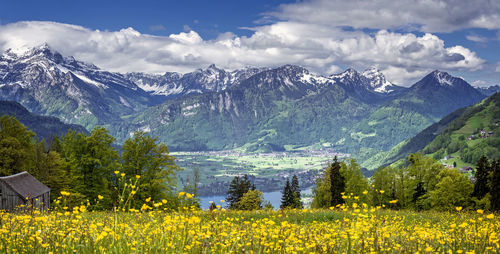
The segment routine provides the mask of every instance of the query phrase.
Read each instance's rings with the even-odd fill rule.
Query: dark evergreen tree
[[[331,202],[331,206],[336,206],[336,205],[344,203],[343,199],[342,198],[342,194],[345,190],[345,180],[343,176],[341,175],[340,170],[341,167],[336,155],[333,162],[330,167],[330,184]]]
[[[291,207],[300,209],[303,208],[301,197],[300,188],[298,178],[296,175],[293,175],[291,185],[290,187],[292,195],[293,195],[293,203]]]
[[[241,199],[245,193],[252,189],[253,190],[255,189],[255,185],[254,187],[248,178],[248,175],[246,175],[242,178],[238,177],[240,176],[235,176],[230,185],[228,190],[227,195],[226,201],[228,202],[228,208],[231,209],[237,209],[238,207],[238,203]]]
[[[281,205],[280,208],[283,209],[290,207],[292,206],[291,202],[293,199],[290,183],[287,179],[285,186],[283,190],[281,201]]]
[[[416,207],[418,211],[419,210],[424,209],[418,203],[419,198],[420,198],[426,194],[426,191],[424,187],[424,183],[423,182],[419,182],[416,186],[414,190],[414,192],[412,200]]]
[[[481,199],[490,191],[489,182],[490,173],[491,169],[489,161],[487,157],[483,155],[479,160],[477,164],[477,166],[475,174],[475,179],[474,190],[471,196]]]
[[[500,211],[500,157],[497,161],[492,163],[492,169],[491,188],[490,192],[491,196],[490,200],[491,204],[491,209],[494,211]]]

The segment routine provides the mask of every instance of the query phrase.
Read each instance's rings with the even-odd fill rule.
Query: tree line
[[[424,156],[419,153],[409,155],[405,167],[397,168],[390,166],[376,170],[370,180],[364,177],[360,167],[355,159],[339,162],[336,157],[334,159],[318,178],[313,193],[312,208],[319,208],[336,207],[346,203],[369,204],[375,206],[388,206],[395,209],[433,210],[454,210],[458,207],[468,209],[476,209],[500,211],[500,159],[490,161],[485,155],[479,159],[473,178],[469,177],[455,168],[447,168],[433,158]]]
[[[169,149],[165,144],[157,142],[157,138],[152,137],[143,132],[135,132],[132,137],[126,140],[119,151],[113,144],[115,140],[104,127],[95,127],[89,135],[75,132],[71,130],[62,137],[54,137],[48,143],[44,140],[38,140],[33,132],[20,123],[15,117],[4,115],[0,117],[0,176],[6,176],[26,171],[51,188],[51,197],[54,201],[62,192],[70,193],[70,200],[76,204],[88,202],[95,204],[97,209],[110,209],[120,202],[120,195],[125,187],[134,194],[129,207],[140,208],[148,198],[156,201],[167,200],[167,207],[174,208],[179,205],[179,197],[173,192],[176,186],[176,172],[182,169],[175,164],[175,157],[169,155]],[[194,201],[193,205],[199,206]]]
[[[254,183],[253,185],[249,179],[247,174],[243,176],[235,176],[230,185],[228,190],[226,199],[228,208],[234,210],[251,210],[270,209],[274,209],[271,203],[264,200],[262,192],[256,189]],[[291,183],[288,179],[282,192],[281,204],[280,209],[301,209],[303,206],[301,199],[299,182],[297,176],[293,175]],[[215,205],[212,205],[211,209],[213,209]]]

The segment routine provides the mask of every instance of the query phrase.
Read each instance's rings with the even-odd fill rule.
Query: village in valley
[[[341,153],[331,148],[326,148],[322,147],[319,149],[308,149],[289,151],[250,153],[235,150],[213,151],[181,152],[176,152],[172,153],[177,159],[177,164],[184,168],[184,171],[179,172],[179,180],[181,185],[192,182],[193,172],[198,170],[199,180],[196,187],[199,195],[206,196],[225,194],[231,180],[236,176],[248,175],[248,176],[259,190],[266,192],[282,190],[285,181],[295,175],[299,178],[302,188],[304,189],[314,185],[316,177],[327,164],[336,156],[340,158],[348,158],[351,154]]]

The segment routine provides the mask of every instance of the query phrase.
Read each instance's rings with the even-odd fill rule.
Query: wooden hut
[[[11,211],[20,210],[35,209],[41,211],[48,211],[50,204],[50,188],[43,184],[30,174],[25,171],[11,176],[0,177],[0,210]]]

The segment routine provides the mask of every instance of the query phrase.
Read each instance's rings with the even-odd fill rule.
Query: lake
[[[214,195],[216,196],[212,196],[200,197],[200,204],[202,209],[208,209],[210,205],[210,201],[212,201],[218,205],[222,205],[222,207],[226,207],[226,203],[222,204],[221,204],[220,200],[225,200],[227,196],[223,195]],[[264,200],[268,201],[272,204],[275,209],[279,208],[281,204],[281,199],[282,195],[281,191],[274,191],[272,192],[263,192]],[[312,192],[312,187],[310,187],[304,190],[301,190],[301,195],[307,194],[311,194]]]

